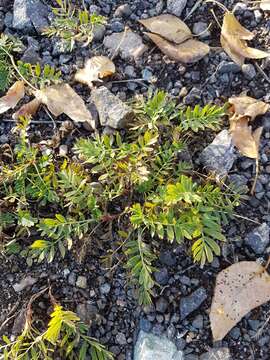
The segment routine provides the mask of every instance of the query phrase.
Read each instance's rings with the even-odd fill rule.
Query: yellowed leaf
[[[241,66],[244,62],[245,58],[261,59],[270,56],[270,53],[257,49],[248,47],[246,40],[250,40],[254,38],[254,34],[242,26],[231,12],[226,12],[224,16],[221,32],[221,36],[220,38],[221,44],[226,53],[231,57],[234,62]]]
[[[82,98],[67,84],[61,84],[52,86],[39,90],[34,93],[35,97],[43,104],[46,105],[50,112],[56,117],[62,114],[65,114],[69,117],[75,122],[88,122],[94,129],[94,122],[92,118],[91,114],[87,108]]]
[[[108,57],[104,56],[94,56],[86,61],[85,66],[83,69],[78,70],[76,74],[75,75],[75,80],[82,83],[86,84],[91,87],[93,81],[100,81],[100,79],[111,75],[115,73],[115,66],[114,64]]]
[[[240,66],[244,65],[245,57],[236,52],[232,49],[231,48],[229,43],[226,39],[226,38],[221,35],[220,39],[222,47],[229,56],[234,62]]]
[[[270,300],[270,277],[263,267],[257,263],[252,261],[243,261],[232,265],[219,273],[216,280],[216,284],[210,314],[210,321],[214,341],[222,340],[231,329],[249,312],[253,309],[265,303]]]
[[[34,116],[38,110],[40,106],[41,102],[37,99],[33,99],[33,100],[21,106],[21,107],[18,111],[13,114],[12,118],[15,120],[19,119],[20,116]]]
[[[236,97],[230,97],[228,101],[233,107],[232,111],[237,115],[239,115],[246,116],[250,118],[250,120],[254,120],[257,116],[262,115],[263,115],[267,112],[269,108],[269,104],[266,103],[248,96],[238,96]]]
[[[241,153],[245,156],[255,159],[259,159],[259,142],[263,127],[256,129],[252,134],[252,128],[248,124],[248,117],[236,117],[236,119],[231,120],[231,126],[230,130],[232,138],[234,144]]]
[[[177,45],[169,42],[158,35],[151,33],[145,33],[159,48],[163,53],[173,60],[178,61],[185,63],[193,63],[198,61],[202,58],[209,53],[210,49],[208,45],[196,40],[190,39],[181,44]]]
[[[0,99],[0,114],[1,114],[12,108],[14,108],[20,100],[24,97],[25,93],[24,82],[22,81],[16,81],[7,92],[6,95],[1,98]]]
[[[270,0],[261,0],[260,7],[263,11],[270,11]]]
[[[146,19],[140,20],[138,21],[142,24],[149,30],[154,33],[159,35],[168,40],[177,44],[181,43],[188,39],[192,38],[192,34],[190,30],[186,24],[181,20],[177,17],[169,14],[164,14],[157,16]]]
[[[224,16],[223,21],[221,32],[222,34],[225,38],[230,37],[237,37],[238,39],[249,40],[253,39],[255,35],[251,32],[242,26],[236,18],[234,14],[230,12],[226,12]]]

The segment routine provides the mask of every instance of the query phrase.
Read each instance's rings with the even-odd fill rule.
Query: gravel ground
[[[108,229],[102,229],[100,236],[102,247],[91,249],[81,264],[70,253],[66,259],[47,264],[34,265],[30,268],[17,257],[1,257],[0,289],[0,324],[9,316],[12,309],[16,314],[33,294],[50,281],[54,295],[66,307],[76,310],[83,320],[92,325],[91,334],[107,345],[119,360],[133,359],[134,346],[140,330],[160,336],[165,334],[184,354],[184,360],[212,359],[209,354],[205,357],[200,356],[213,347],[229,349],[233,360],[269,359],[270,328],[267,324],[261,336],[256,336],[256,332],[269,317],[270,305],[264,305],[248,314],[220,343],[212,344],[208,315],[216,274],[224,268],[237,261],[246,260],[266,259],[269,253],[270,199],[270,114],[266,114],[260,121],[264,126],[260,152],[261,156],[260,174],[254,197],[247,194],[238,210],[239,217],[231,221],[226,228],[227,243],[223,247],[222,256],[202,269],[192,263],[182,246],[165,246],[156,265],[159,270],[154,276],[159,285],[153,306],[145,308],[138,306],[121,267],[115,267],[112,272],[101,265],[99,259],[111,237],[103,238]],[[146,93],[149,87],[163,88],[173,96],[182,99],[185,104],[205,104],[211,101],[225,102],[228,97],[246,91],[250,96],[270,102],[270,83],[252,62],[247,62],[243,69],[234,64],[219,47],[219,29],[210,12],[211,4],[202,5],[185,21],[196,34],[212,23],[212,27],[201,36],[214,48],[203,60],[192,66],[171,62],[143,36],[138,20],[170,11],[184,19],[197,1],[178,0],[147,0],[119,1],[113,0],[85,0],[86,4],[90,9],[108,17],[108,24],[88,48],[76,48],[72,54],[66,53],[57,39],[50,40],[38,34],[31,24],[21,30],[13,29],[13,0],[0,0],[0,30],[20,37],[27,47],[23,57],[27,61],[39,59],[60,68],[66,80],[70,82],[77,67],[81,67],[85,58],[98,54],[108,55],[108,49],[103,46],[103,38],[122,31],[126,25],[140,35],[148,48],[139,59],[127,59],[122,55],[114,58],[118,74],[104,85],[123,100],[131,98],[134,94]],[[257,35],[253,45],[259,48],[269,49],[270,39],[270,18],[260,10],[249,9],[245,4],[232,1],[221,1],[230,9],[237,7],[236,13],[242,24]],[[229,175],[229,179],[244,187],[251,185],[255,170],[254,161],[238,155]],[[0,121],[0,144],[9,141],[11,122]],[[45,133],[42,126],[32,125],[34,136],[51,136],[54,130],[47,125]],[[1,333],[15,333],[18,320],[16,315],[16,322],[10,321],[1,329]],[[74,87],[87,103],[89,96],[84,87],[74,83]],[[183,299],[191,294],[193,298],[189,305],[193,304],[184,317]],[[193,162],[198,165],[198,157],[206,138],[193,151]],[[270,59],[260,62],[260,66],[268,75],[270,68]],[[264,222],[263,229],[259,229],[259,239],[254,237],[254,229]],[[46,306],[46,297],[37,304],[41,312]],[[40,120],[48,120],[46,113],[40,112]],[[221,11],[214,7],[217,17],[221,21]],[[16,6],[21,6],[29,0],[16,1]],[[10,119],[9,115],[3,115],[2,120]],[[224,351],[219,359],[226,359]],[[184,5],[180,15],[180,3]]]

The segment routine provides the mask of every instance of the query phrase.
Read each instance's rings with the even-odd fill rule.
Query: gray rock
[[[26,33],[31,32],[35,29],[37,32],[41,33],[48,25],[48,7],[39,0],[15,0],[13,10],[13,26],[16,30],[20,30]]]
[[[22,57],[20,60],[26,63],[28,63],[33,64],[33,65],[41,62],[41,59],[39,55],[36,51],[31,45],[29,48],[27,48]]]
[[[120,334],[119,332],[116,336],[116,339],[115,339],[118,344],[124,346],[122,345],[126,345],[127,341],[126,343],[126,338],[125,334],[120,332]]]
[[[117,17],[129,17],[131,15],[132,11],[129,4],[125,4],[118,6],[116,10],[115,11],[114,15]]]
[[[116,50],[120,52],[121,57],[126,60],[131,59],[136,59],[140,57],[148,48],[143,44],[142,39],[139,35],[129,30],[125,32],[116,33],[106,36],[103,42],[104,46],[113,54]]]
[[[20,292],[26,288],[33,285],[37,282],[37,279],[32,277],[33,276],[27,276],[18,283],[12,285],[15,292]]]
[[[166,285],[168,283],[169,279],[168,270],[166,268],[162,268],[164,269],[161,269],[154,273],[155,280],[156,280],[158,284],[162,285]]]
[[[200,287],[188,296],[181,299],[180,304],[180,312],[181,318],[182,320],[186,318],[187,316],[200,307],[200,306],[207,298],[207,294],[206,290],[202,287]]]
[[[92,90],[91,97],[92,102],[94,103],[98,111],[101,125],[105,126],[109,126],[113,128],[118,129],[125,127],[132,119],[134,115],[133,110],[119,99],[119,98],[111,93],[106,87],[102,86],[97,89]]]
[[[106,29],[105,25],[101,24],[99,25],[95,27],[94,26],[93,33],[93,41],[97,41],[96,42],[103,40],[106,30]]]
[[[230,352],[228,348],[222,347],[224,348],[216,348],[212,349],[206,353],[201,355],[199,359],[200,360],[231,360]]]
[[[199,38],[204,39],[205,39],[209,38],[211,34],[209,30],[206,28],[208,28],[208,24],[200,21],[201,22],[198,22],[194,23],[193,28],[193,32],[195,35],[199,35]]]
[[[168,308],[168,301],[164,298],[162,297],[158,299],[156,303],[156,311],[160,313],[165,313]]]
[[[242,66],[242,71],[246,79],[251,80],[255,78],[256,76],[256,70],[253,64],[245,64],[243,65]]]
[[[265,250],[269,243],[269,226],[265,223],[263,223],[263,224],[254,229],[253,231],[249,233],[245,239],[245,243],[257,254],[263,254]]]
[[[78,276],[76,283],[76,286],[79,288],[86,289],[87,287],[87,278],[84,276]]]
[[[53,47],[53,50],[52,55],[54,56],[58,56],[62,54],[66,54],[66,53],[70,52],[70,44],[66,41],[60,39],[56,41]]]
[[[100,286],[100,290],[101,294],[109,294],[111,289],[111,287],[109,283],[105,283]]]
[[[233,62],[223,61],[218,65],[217,72],[221,74],[230,73],[237,73],[241,71],[241,67]]]
[[[179,16],[181,15],[183,11],[186,6],[187,2],[187,0],[167,0],[167,8],[168,12],[174,15]]]
[[[192,326],[197,329],[203,329],[203,317],[202,315],[198,315],[192,322]]]
[[[212,143],[205,148],[200,155],[200,163],[210,172],[214,172],[218,178],[222,178],[226,176],[232,167],[237,157],[235,152],[234,147],[231,136],[227,130],[223,130],[216,136]]]
[[[134,353],[134,360],[155,360],[159,359],[160,360],[184,360],[184,355],[182,351],[178,351],[174,343],[169,340],[165,337],[156,336],[150,333],[146,333],[141,330],[139,334],[138,339],[135,346]]]

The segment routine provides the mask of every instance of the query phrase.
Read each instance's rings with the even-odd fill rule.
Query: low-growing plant
[[[75,8],[72,4],[70,0],[56,0],[58,7],[52,9],[55,16],[49,28],[45,30],[43,34],[50,37],[54,36],[62,38],[69,46],[70,51],[72,51],[76,41],[85,43],[83,45],[88,45],[92,41],[95,29],[99,26],[106,23],[106,19],[102,16],[95,14],[96,13],[91,14],[85,9],[83,10]]]
[[[213,260],[214,255],[220,255],[219,241],[226,241],[221,226],[232,214],[239,201],[239,195],[229,189],[212,184],[193,173],[190,164],[179,160],[179,156],[187,145],[181,139],[189,132],[195,133],[199,130],[209,128],[217,128],[225,109],[217,106],[191,109],[184,112],[170,100],[164,92],[157,92],[136,106],[141,127],[135,126],[125,138],[119,135],[95,135],[88,139],[80,138],[74,143],[72,160],[57,158],[52,151],[42,151],[38,144],[34,145],[29,142],[27,132],[29,120],[21,118],[16,126],[20,139],[11,156],[13,161],[2,164],[2,172],[0,176],[0,193],[5,205],[5,212],[9,214],[1,227],[8,234],[13,233],[4,246],[11,253],[18,251],[27,258],[28,265],[45,260],[51,262],[58,252],[64,257],[67,250],[71,249],[74,242],[89,238],[100,223],[115,222],[116,229],[127,228],[128,237],[120,247],[126,260],[126,267],[138,288],[139,302],[145,304],[150,302],[155,282],[152,275],[158,250],[153,244],[159,241],[164,241],[190,244],[190,251],[194,260],[202,265]],[[15,238],[27,239],[32,243],[26,248],[20,249],[21,240],[16,242]]]
[[[0,345],[0,350],[3,354],[3,359],[6,360],[14,359],[19,360],[53,360],[56,355],[63,359],[70,360],[76,359],[87,360],[89,355],[92,360],[112,360],[114,357],[106,348],[95,339],[87,335],[88,331],[88,327],[80,320],[76,313],[65,309],[59,304],[54,301],[53,310],[50,314],[50,319],[45,329],[41,329],[35,325],[35,320],[33,317],[32,302],[31,300],[26,310],[24,327],[20,335],[13,340],[4,335],[3,340],[4,344]]]

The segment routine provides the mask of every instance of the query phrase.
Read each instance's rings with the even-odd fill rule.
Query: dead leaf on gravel
[[[180,44],[186,40],[192,38],[192,34],[190,30],[186,24],[181,20],[177,17],[169,14],[165,14],[157,16],[146,19],[140,20],[138,21],[145,26],[149,30],[154,33],[159,35],[168,40],[177,44]]]
[[[210,313],[210,319],[212,332],[214,341],[222,340],[231,329],[249,312],[253,309],[265,303],[270,300],[270,277],[263,267],[257,263],[252,261],[243,261],[232,265],[220,272],[217,276],[216,285]]]
[[[41,102],[37,99],[33,99],[33,100],[21,106],[21,107],[18,111],[13,114],[12,118],[15,120],[19,119],[20,116],[34,116],[37,112],[41,104]]]
[[[261,0],[260,7],[263,11],[270,11],[270,0]]]
[[[269,104],[266,103],[248,96],[236,96],[238,97],[233,97],[229,98],[228,102],[232,105],[232,107],[231,111],[235,114],[249,117],[251,121],[255,119],[258,115],[263,115],[267,112],[269,108]]]
[[[69,117],[75,122],[85,122],[89,123],[94,130],[94,122],[92,118],[91,114],[88,110],[82,98],[67,84],[61,84],[48,87],[41,90],[37,90],[34,94],[37,99],[43,104],[46,105],[49,110],[53,115],[57,117],[61,115],[61,114],[65,114]]]
[[[108,57],[104,56],[94,56],[86,61],[85,66],[83,69],[77,71],[75,75],[75,80],[82,83],[86,84],[90,87],[92,87],[92,82],[95,81],[100,81],[100,79],[114,74],[115,72],[115,66],[114,64]]]
[[[24,82],[22,81],[16,81],[7,92],[6,95],[1,98],[0,99],[0,114],[1,114],[12,108],[14,108],[20,100],[24,97],[25,93]]]
[[[239,23],[234,14],[230,12],[226,12],[224,16],[223,23],[221,31],[221,39],[220,37],[221,44],[226,53],[231,57],[234,62],[241,66],[244,64],[245,58],[259,59],[264,58],[269,56],[270,54],[264,51],[253,48],[248,47],[246,40],[250,40],[254,38],[254,34],[245,28]]]
[[[208,54],[210,50],[209,46],[206,44],[196,40],[190,39],[181,44],[174,44],[169,42],[158,35],[150,33],[145,33],[160,49],[162,52],[170,58],[176,61],[180,61],[184,63],[193,63],[198,61]]]
[[[231,122],[231,128],[230,130],[233,141],[234,144],[241,153],[245,156],[255,159],[259,159],[259,146],[260,138],[263,128],[261,127],[257,128],[253,133],[251,126],[248,125],[248,117],[241,117],[236,119],[236,120]]]

